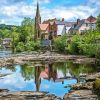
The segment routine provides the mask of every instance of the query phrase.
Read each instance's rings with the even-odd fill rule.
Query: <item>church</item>
[[[55,22],[56,19],[44,21],[42,24],[41,19],[39,6],[39,3],[37,0],[37,6],[35,20],[35,39],[47,40],[51,40],[52,42],[53,38],[55,38],[57,34],[56,35],[57,31],[57,26]]]

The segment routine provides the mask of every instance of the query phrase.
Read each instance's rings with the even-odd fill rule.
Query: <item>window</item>
[[[88,23],[86,23],[86,27],[88,27]]]

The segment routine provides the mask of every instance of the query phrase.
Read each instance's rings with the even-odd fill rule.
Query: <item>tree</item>
[[[97,29],[100,33],[100,15],[99,13],[97,20]]]
[[[20,33],[20,37],[19,38],[20,42],[28,43],[26,42],[33,40],[34,30],[34,20],[30,18],[24,18],[24,19],[21,24]]]
[[[19,39],[19,35],[17,31],[16,33],[17,30],[16,27],[12,27],[11,32],[11,37],[12,41],[11,39],[12,44],[11,42],[12,46],[12,52],[14,53]]]

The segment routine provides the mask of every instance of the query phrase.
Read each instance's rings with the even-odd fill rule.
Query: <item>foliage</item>
[[[23,42],[19,42],[16,47],[16,51],[19,52],[23,52],[25,48],[24,43]]]
[[[62,35],[64,36],[58,37],[54,40],[54,43],[55,49],[59,51],[60,52],[65,52],[66,42],[66,35]]]
[[[100,15],[99,13],[97,20],[97,29],[100,33]]]
[[[71,38],[71,42],[68,44],[67,42],[67,51],[72,54],[79,54],[79,46],[78,48],[79,40],[81,42],[80,36],[78,35],[76,35]]]

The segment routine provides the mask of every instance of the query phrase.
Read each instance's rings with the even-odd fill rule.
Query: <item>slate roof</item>
[[[56,21],[54,22],[58,25],[65,25],[67,27],[72,27],[73,24],[75,24],[75,22],[71,22],[61,21]]]
[[[78,25],[75,25],[77,26],[73,29],[77,30],[81,27],[84,22],[85,24],[85,19],[82,20],[81,19]]]

